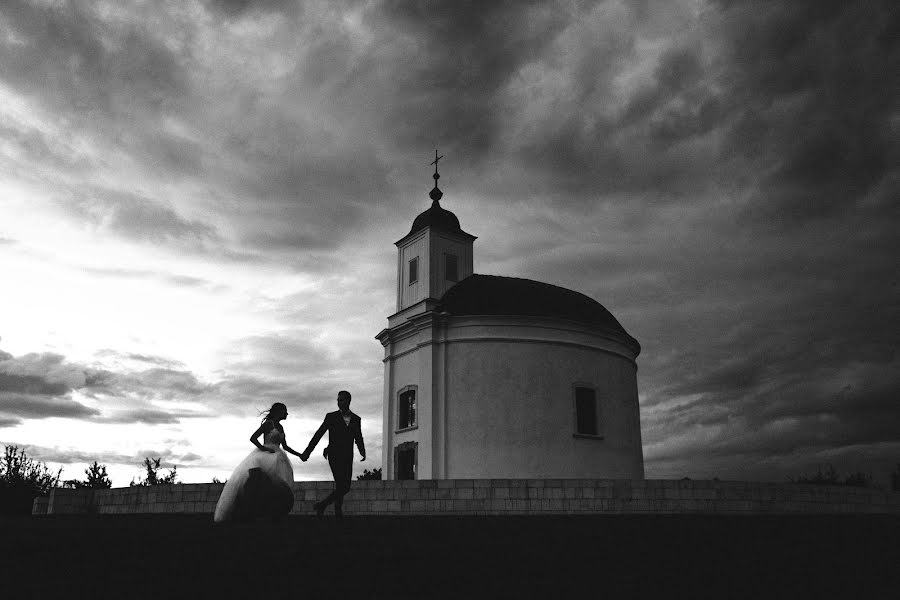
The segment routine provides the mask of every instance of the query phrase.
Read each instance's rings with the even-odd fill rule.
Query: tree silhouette
[[[24,450],[20,450],[17,446],[5,446],[4,456],[0,461],[0,513],[7,513],[30,514],[34,497],[49,495],[53,488],[58,486],[62,468],[54,475],[44,463],[28,458]]]

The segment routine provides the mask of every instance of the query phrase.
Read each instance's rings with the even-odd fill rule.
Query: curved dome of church
[[[528,279],[488,275],[473,274],[451,287],[440,299],[441,309],[453,315],[504,315],[550,317],[585,323],[597,329],[620,336],[639,353],[640,345],[621,325],[609,311],[597,301],[581,293],[554,285]]]
[[[417,216],[408,235],[412,234],[429,226],[441,230],[458,233],[463,233],[458,219],[454,213],[441,207],[438,201],[434,200],[430,208],[424,211]]]

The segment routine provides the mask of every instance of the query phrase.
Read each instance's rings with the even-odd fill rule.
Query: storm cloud
[[[442,203],[475,236],[475,272],[531,278],[575,289],[601,301],[642,345],[638,375],[647,476],[782,479],[830,461],[843,470],[873,470],[882,480],[900,451],[896,390],[900,389],[900,262],[900,166],[895,74],[900,70],[900,15],[895,3],[826,1],[370,2],[199,0],[174,6],[151,3],[14,2],[0,7],[0,165],[10,209],[0,208],[0,267],[6,303],[29,314],[27,327],[0,332],[16,343],[17,353],[0,355],[0,427],[13,429],[50,417],[174,429],[205,414],[248,419],[278,400],[311,423],[332,406],[337,389],[351,389],[374,449],[380,446],[381,348],[372,338],[395,308],[395,247],[417,214],[427,207],[435,147],[441,154]],[[65,298],[40,286],[64,280]],[[68,361],[62,349],[80,344],[80,359]],[[96,305],[91,330],[77,326]]]
[[[207,392],[210,387],[201,383],[190,372],[158,367],[139,371],[118,373],[70,362],[61,355],[50,353],[34,353],[16,357],[4,352],[0,357],[0,416],[9,425],[20,423],[25,419],[70,418],[119,423],[176,423],[182,418],[198,415],[194,412],[170,408],[166,409],[154,408],[152,402],[157,401],[185,400]],[[80,395],[77,400],[72,393],[77,391]]]

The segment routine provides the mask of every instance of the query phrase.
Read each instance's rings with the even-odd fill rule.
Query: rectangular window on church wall
[[[575,394],[576,424],[576,434],[596,436],[599,435],[597,402],[595,390],[587,387],[575,387]]]
[[[412,427],[416,425],[416,390],[413,388],[401,392],[399,399],[399,419],[398,428],[403,429]]]
[[[409,261],[409,283],[410,285],[418,281],[418,256]]]
[[[450,254],[445,255],[446,262],[445,266],[446,280],[454,282],[458,281],[458,260],[457,256]]]

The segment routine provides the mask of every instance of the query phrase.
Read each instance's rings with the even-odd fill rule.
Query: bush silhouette
[[[87,479],[83,481],[74,479],[64,481],[63,486],[78,489],[107,489],[112,487],[112,483],[108,476],[106,465],[101,465],[96,460],[84,470]]]
[[[161,459],[159,457],[152,459],[146,456],[143,463],[146,470],[144,478],[136,481],[132,480],[129,485],[130,487],[143,486],[150,486],[168,484],[173,484],[177,483],[177,466],[173,466],[169,473],[163,476],[159,472]]]
[[[62,468],[54,475],[44,463],[28,458],[25,452],[14,445],[5,447],[4,455],[0,462],[0,514],[31,514],[32,504],[35,497],[48,495],[53,488],[58,486]]]
[[[382,480],[382,468],[376,468],[371,471],[367,469],[364,470],[363,474],[357,476],[357,480]]]
[[[870,473],[857,472],[849,475],[844,479],[843,485],[854,487],[870,488],[874,486],[873,478]]]
[[[789,477],[787,478],[790,483],[821,485],[846,486],[868,488],[873,487],[874,484],[872,475],[861,472],[854,473],[842,478],[835,469],[833,465],[828,464],[824,472],[820,466],[815,474],[802,474],[796,477]]]

